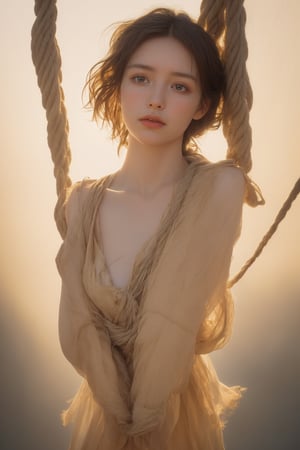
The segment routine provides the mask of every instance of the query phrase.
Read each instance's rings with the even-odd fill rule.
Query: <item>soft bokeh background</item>
[[[46,142],[46,125],[30,53],[30,30],[34,19],[33,2],[22,0],[0,0],[1,103],[0,108],[0,211],[1,391],[0,450],[62,450],[67,448],[69,432],[61,427],[58,415],[79,384],[79,379],[61,354],[57,336],[57,319],[60,285],[54,262],[60,241],[53,219],[53,210],[56,198],[52,166]],[[236,318],[232,340],[225,349],[213,355],[220,377],[230,384],[241,384],[248,387],[239,409],[231,419],[225,433],[227,450],[295,450],[300,448],[299,415],[299,365],[300,243],[299,232],[300,204],[298,199],[264,253],[234,289],[236,301]],[[300,62],[300,41],[299,36],[300,4],[298,0],[250,0],[245,2],[248,15],[247,32],[250,53],[248,67],[253,86],[255,98],[252,116],[254,165],[251,175],[261,187],[266,199],[266,206],[255,209],[245,208],[243,234],[236,248],[233,263],[234,273],[250,255],[269,226],[299,175],[300,169],[299,82]],[[81,92],[87,70],[104,54],[110,34],[106,29],[113,22],[134,17],[155,6],[182,8],[197,17],[200,3],[195,0],[154,2],[150,0],[110,1],[106,3],[94,0],[77,1],[65,0],[59,2],[58,37],[62,51],[64,83],[71,130],[70,138],[73,155],[72,176],[74,180],[86,176],[97,177],[116,168],[120,163],[105,131],[99,131],[82,108]],[[213,159],[223,158],[225,147],[221,137],[210,135],[202,141],[205,152]]]

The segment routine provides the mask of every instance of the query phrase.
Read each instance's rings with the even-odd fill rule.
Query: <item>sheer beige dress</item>
[[[239,234],[246,179],[241,170],[228,161],[212,164],[200,157],[189,157],[189,165],[184,176],[176,185],[170,202],[157,231],[137,256],[129,283],[124,289],[114,288],[103,252],[99,224],[99,206],[105,190],[111,183],[113,174],[96,181],[88,180],[73,185],[66,206],[68,231],[57,257],[57,264],[62,280],[62,288],[59,327],[61,344],[65,356],[83,377],[82,383],[68,410],[63,415],[64,423],[74,423],[70,450],[219,450],[224,448],[222,430],[226,412],[235,407],[240,395],[240,387],[229,388],[220,382],[206,354],[224,345],[230,334],[232,314],[232,302],[230,294],[226,288],[233,246]]]

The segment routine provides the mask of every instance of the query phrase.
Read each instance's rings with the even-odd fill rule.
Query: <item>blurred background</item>
[[[61,427],[59,415],[79,385],[80,379],[63,357],[58,343],[57,324],[60,284],[54,261],[61,242],[53,218],[53,210],[56,200],[52,163],[46,140],[46,123],[30,52],[30,31],[34,19],[33,2],[20,0],[1,1],[0,54],[1,58],[0,149],[0,336],[1,385],[0,450],[67,450],[70,430]],[[300,400],[299,375],[300,238],[299,233],[300,203],[298,199],[259,259],[233,290],[236,303],[236,315],[232,339],[226,348],[212,355],[221,379],[228,384],[238,384],[248,387],[239,408],[231,418],[225,431],[226,450],[296,450],[300,448],[299,406]],[[248,68],[254,92],[254,104],[251,116],[254,164],[251,176],[261,186],[267,205],[253,209],[245,207],[243,232],[234,252],[232,272],[236,273],[253,251],[273,220],[299,175],[300,169],[299,83],[300,61],[300,41],[299,37],[300,3],[296,0],[281,2],[277,0],[245,0],[249,52]],[[154,2],[150,0],[110,1],[103,8],[103,2],[92,0],[82,2],[58,1],[58,36],[63,62],[63,79],[70,124],[70,138],[73,157],[71,176],[74,181],[87,176],[98,177],[117,168],[121,161],[116,155],[116,144],[110,142],[108,131],[98,129],[82,106],[81,93],[87,71],[106,51],[111,31],[108,27],[114,22],[132,18],[158,6],[165,6],[187,10],[194,18],[198,16],[200,5],[196,0]],[[204,153],[213,160],[224,158],[226,146],[219,132],[206,135],[201,144]]]

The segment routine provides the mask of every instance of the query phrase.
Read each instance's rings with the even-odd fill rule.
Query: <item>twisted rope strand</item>
[[[36,18],[32,28],[32,37],[31,44],[32,58],[36,71],[38,84],[42,95],[42,105],[46,111],[47,123],[47,137],[53,163],[54,163],[54,175],[56,179],[56,190],[58,198],[55,208],[54,215],[57,227],[62,237],[64,237],[66,232],[66,225],[64,215],[64,206],[67,189],[72,183],[68,174],[71,161],[71,153],[68,140],[69,132],[69,127],[66,109],[64,102],[64,93],[61,85],[62,81],[61,62],[60,51],[55,37],[57,12],[56,4],[56,0],[35,0],[35,5],[34,9]]]
[[[200,11],[200,15],[198,22],[212,37],[215,41],[219,49],[221,57],[223,61],[226,78],[226,89],[224,94],[223,117],[222,123],[223,127],[223,133],[226,139],[228,145],[227,158],[231,159],[247,173],[251,170],[252,164],[251,156],[252,138],[252,132],[249,120],[249,114],[253,100],[251,87],[246,67],[246,63],[248,56],[248,48],[245,33],[246,14],[243,4],[243,0],[202,0]],[[256,206],[263,203],[261,194],[253,183],[249,183],[246,201],[250,206]]]
[[[228,287],[230,288],[240,280],[245,273],[255,261],[262,252],[264,248],[267,244],[276,231],[280,223],[285,217],[290,208],[291,208],[292,204],[300,192],[300,177],[296,182],[286,201],[284,203],[276,217],[274,222],[268,231],[262,239],[253,255],[245,264],[242,268],[228,283]]]
[[[245,33],[246,13],[241,0],[226,0],[226,26],[224,57],[226,77],[226,91],[224,105],[223,130],[224,134],[228,143],[228,147],[227,158],[235,160],[247,173],[251,170],[252,164],[251,158],[252,132],[249,122],[249,113],[252,106],[252,90],[250,85],[246,67],[246,63],[248,56],[248,48]]]
[[[200,15],[198,22],[212,37],[218,45],[224,65],[226,77],[226,91],[224,96],[223,119],[223,132],[228,144],[227,159],[233,159],[247,173],[251,170],[252,164],[251,156],[252,132],[249,120],[249,114],[252,107],[253,97],[249,77],[247,72],[246,63],[248,56],[248,47],[245,32],[246,12],[243,6],[244,0],[203,0],[201,4]],[[271,227],[261,241],[253,255],[228,284],[229,287],[233,286],[245,273],[254,262],[275,232],[290,208],[300,189],[300,181],[298,180]],[[249,205],[254,206],[265,203],[258,188],[249,178],[246,201]]]
[[[202,0],[200,8],[200,14],[198,22],[211,36],[217,44],[225,29],[225,9],[224,0],[217,0],[213,1],[209,0]]]

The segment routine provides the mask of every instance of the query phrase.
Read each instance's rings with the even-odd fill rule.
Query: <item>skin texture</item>
[[[171,37],[160,37],[146,41],[133,54],[129,61],[121,84],[120,97],[123,119],[129,131],[127,154],[123,165],[117,173],[105,194],[100,207],[100,223],[103,249],[114,286],[123,287],[127,284],[137,255],[145,243],[157,230],[162,216],[168,205],[176,182],[183,176],[187,164],[182,156],[182,141],[184,132],[192,119],[200,119],[206,112],[205,106],[201,105],[201,96],[199,78],[193,57],[178,41]]]

